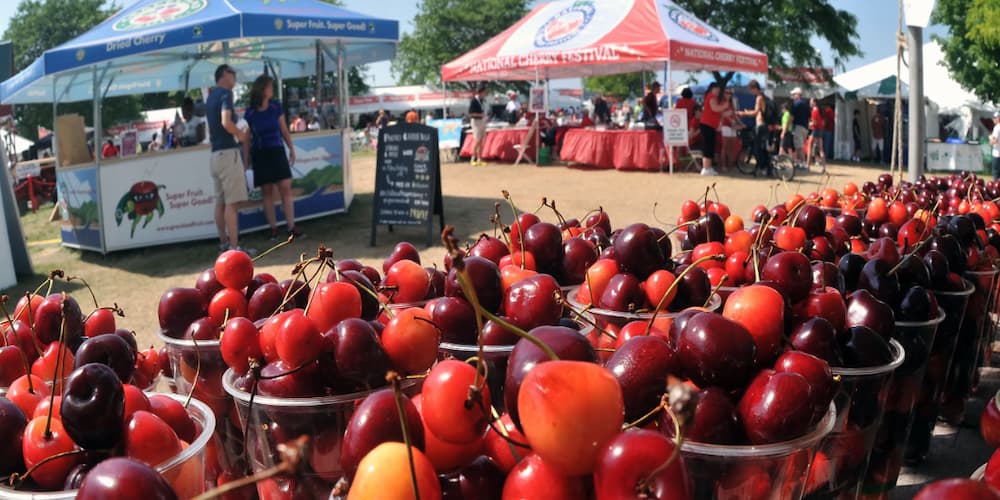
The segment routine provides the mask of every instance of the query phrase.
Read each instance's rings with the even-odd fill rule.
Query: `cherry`
[[[483,451],[488,456],[499,466],[504,473],[509,473],[519,461],[530,453],[530,448],[513,444],[501,435],[497,428],[504,428],[510,440],[519,443],[526,443],[527,439],[517,428],[508,414],[503,414],[493,427],[488,428],[483,443]]]
[[[558,226],[545,222],[537,222],[524,230],[524,249],[532,253],[536,261],[539,271],[547,274],[556,275],[560,269],[563,256],[562,235]]]
[[[939,308],[934,295],[927,289],[921,286],[912,286],[905,292],[901,301],[897,318],[899,321],[910,322],[925,322],[937,318],[939,314]]]
[[[84,323],[84,336],[89,337],[94,337],[101,334],[108,333],[113,333],[116,329],[114,313],[111,309],[95,309],[86,319]]]
[[[661,251],[657,236],[648,225],[641,223],[636,223],[625,227],[614,241],[615,254],[619,266],[622,271],[634,274],[640,280],[644,280],[655,271],[664,267],[669,254],[664,255]],[[697,226],[688,226],[689,238],[693,242],[701,243],[707,240],[704,238],[690,238],[690,231]],[[720,237],[718,241],[723,241],[724,237]]]
[[[463,259],[466,274],[481,306],[488,311],[493,312],[498,311],[503,299],[501,277],[501,272],[497,265],[488,259],[473,256]],[[444,295],[467,299],[461,289],[458,279],[457,269],[451,269],[445,282]]]
[[[74,364],[74,357],[70,350],[62,344],[56,341],[49,344],[46,348],[41,357],[35,360],[32,366],[31,373],[47,382],[51,382],[55,387],[57,392],[61,392],[62,382],[73,370]]]
[[[847,320],[847,307],[841,294],[835,289],[831,287],[827,287],[823,289],[813,289],[805,301],[795,306],[796,315],[800,318],[810,318],[821,317],[830,321],[834,329],[839,332],[846,328]]]
[[[914,500],[961,500],[965,499],[996,500],[1000,499],[1000,493],[981,481],[975,480],[958,478],[935,481],[923,487],[914,498]]]
[[[425,454],[434,466],[435,470],[443,472],[450,472],[470,463],[479,455],[483,447],[483,442],[480,438],[461,444],[454,444],[443,440],[434,434],[427,426],[426,418],[424,418],[423,399],[421,394],[417,394],[411,401],[420,413],[423,421],[423,428],[425,444]]]
[[[859,325],[850,327],[846,336],[846,340],[842,342],[842,351],[844,366],[850,368],[865,368],[885,365],[891,362],[893,358],[891,349],[887,340],[881,335],[868,327]]]
[[[0,348],[0,387],[8,387],[13,381],[27,373],[22,352],[16,345],[7,345]]]
[[[631,422],[637,420],[658,405],[661,397],[666,391],[666,381],[669,374],[676,374],[678,370],[674,352],[664,339],[654,336],[638,336],[629,339],[610,357],[605,366],[617,379],[623,394],[625,409],[625,420]]]
[[[899,304],[901,297],[899,282],[895,274],[888,274],[894,265],[885,260],[876,258],[868,261],[863,268],[857,283],[857,290],[869,290],[875,298],[891,306],[895,306]]]
[[[562,283],[566,285],[577,285],[584,282],[586,273],[590,266],[598,259],[599,253],[595,245],[589,241],[580,237],[574,237],[566,240],[563,246],[563,256],[561,266]]]
[[[80,500],[98,500],[108,498],[158,500],[174,500],[178,498],[170,484],[155,470],[149,466],[138,461],[120,457],[115,457],[103,461],[93,467],[84,477],[76,496]]]
[[[192,443],[196,439],[198,431],[197,425],[188,412],[180,402],[164,394],[153,394],[148,397],[149,411],[158,417],[170,426],[180,439],[188,443]]]
[[[930,250],[923,258],[925,265],[928,270],[932,288],[936,290],[942,290],[947,289],[949,275],[951,274],[947,257],[939,251],[935,250]]]
[[[756,349],[753,336],[740,324],[715,313],[703,313],[695,315],[688,320],[677,340],[677,355],[685,374],[700,388],[714,385],[732,389],[742,386],[750,377],[754,364]]]
[[[151,412],[136,411],[126,423],[124,440],[126,456],[140,461],[151,466],[156,466],[179,454],[182,450],[181,442],[176,433],[168,424]]]
[[[627,312],[635,312],[644,307],[646,300],[646,295],[638,278],[634,275],[630,273],[618,273],[610,281],[596,304],[597,307],[614,311]]]
[[[891,338],[895,328],[894,314],[891,307],[878,299],[866,290],[857,290],[847,297],[847,326],[867,326],[880,335],[887,341]]]
[[[290,366],[297,367],[316,360],[322,344],[322,338],[315,321],[298,310],[294,310],[281,322],[275,334],[275,347],[278,358]],[[352,291],[356,292],[352,287]]]
[[[423,308],[408,308],[397,312],[396,317],[389,321],[381,335],[383,347],[392,365],[397,369],[407,375],[421,373],[430,368],[436,362],[439,340],[439,333],[428,313]]]
[[[843,366],[843,361],[840,346],[837,340],[837,330],[828,320],[822,317],[811,317],[795,327],[790,336],[789,341],[794,349],[810,354],[825,361],[832,366]]]
[[[249,300],[247,306],[247,317],[252,321],[263,319],[269,317],[279,309],[283,300],[282,287],[276,283],[264,283],[254,291]]]
[[[358,500],[384,498],[410,498],[414,496],[413,485],[410,466],[410,452],[412,452],[412,461],[416,477],[419,498],[434,499],[441,498],[441,487],[432,464],[419,449],[407,449],[406,445],[396,442],[384,442],[370,451],[360,462],[346,500]]]
[[[111,449],[117,446],[122,437],[122,426],[125,400],[122,384],[115,371],[106,365],[97,363],[90,363],[79,367],[68,376],[60,408],[60,412],[66,432],[74,442],[83,448],[100,450]]]
[[[240,375],[246,374],[249,370],[251,360],[263,361],[264,357],[260,347],[259,332],[256,326],[248,318],[233,318],[226,323],[220,342],[220,353],[227,365]]]
[[[489,387],[484,384],[482,389],[474,399],[469,400],[469,388],[476,386],[476,368],[464,362],[453,360],[444,360],[433,367],[424,382],[422,392],[424,407],[423,416],[428,428],[438,437],[447,442],[454,444],[464,444],[481,438],[487,426],[489,417],[490,399]]]
[[[559,284],[552,276],[545,274],[539,274],[522,280],[514,284],[506,295],[504,303],[504,311],[514,324],[526,329],[530,329],[539,326],[556,324],[562,315],[561,291]]]
[[[253,277],[254,265],[249,255],[244,252],[237,250],[228,250],[219,255],[214,265],[214,269],[217,281],[225,287],[237,290],[241,290],[249,285]]]
[[[753,444],[766,444],[782,442],[802,436],[808,431],[813,415],[814,408],[810,403],[810,386],[808,381],[798,373],[790,372],[775,372],[771,370],[763,370],[753,380],[740,400],[738,408],[749,441]]]
[[[262,395],[286,398],[295,398],[312,397],[322,394],[322,385],[318,375],[317,364],[309,364],[300,369],[283,361],[277,361],[266,365],[261,370],[262,379],[258,382],[258,389]]]
[[[465,299],[458,297],[441,297],[428,304],[426,308],[430,311],[433,322],[441,331],[441,338],[443,342],[462,344],[477,344],[477,325],[475,313],[472,307]]]
[[[525,377],[540,364],[547,363],[550,359],[538,346],[526,339],[521,339],[515,345],[508,360],[504,389],[505,407],[512,420],[520,428],[520,422],[518,408],[518,393]],[[588,340],[577,331],[570,328],[559,326],[545,326],[532,329],[529,333],[551,349],[561,360],[574,360],[596,362],[597,358],[596,353]]]
[[[22,454],[22,436],[28,421],[24,413],[11,401],[5,398],[0,398],[0,475],[6,476],[12,473],[24,471],[24,464]]]
[[[503,500],[534,499],[561,500],[574,500],[586,498],[584,478],[567,475],[561,472],[548,461],[542,459],[538,454],[530,454],[523,458],[510,472],[505,482],[503,490]]]
[[[446,276],[443,272],[434,267],[425,267],[424,269],[428,275],[429,283],[428,291],[424,298],[426,301],[434,298],[440,297],[444,295]]]
[[[217,280],[214,267],[205,270],[199,275],[196,281],[195,288],[201,291],[206,302],[210,300],[216,293],[225,287]]]
[[[676,271],[677,275],[681,276],[677,288],[677,294],[675,298],[671,303],[670,311],[678,311],[690,307],[702,307],[708,300],[710,296],[712,288],[710,280],[705,271],[701,267],[696,267],[685,273],[683,268],[678,267]]]
[[[750,285],[736,290],[728,298],[724,307],[723,316],[740,324],[748,331],[753,338],[756,349],[755,363],[757,367],[769,366],[777,357],[781,348],[784,331],[785,320],[784,316],[785,300],[779,292],[767,286],[761,285]]]
[[[0,344],[15,346],[26,357],[29,364],[39,357],[40,353],[36,345],[34,335],[27,320],[15,320],[11,323],[4,322],[0,324]],[[0,384],[1,387],[7,384]],[[18,361],[22,364],[23,368],[23,362]]]
[[[786,291],[790,300],[794,303],[806,298],[811,287],[812,279],[812,271],[808,257],[800,253],[787,251],[778,253],[767,260],[761,271],[762,279],[776,282]]]
[[[173,288],[162,294],[158,307],[159,326],[165,335],[175,338],[180,338],[193,320],[206,316],[208,299],[206,299],[200,290],[193,288]]]
[[[457,474],[446,487],[443,498],[449,499],[467,499],[500,500],[501,498],[505,475],[492,460],[484,456],[479,456],[460,469]]]
[[[351,318],[360,318],[362,311],[362,304],[359,290],[352,284],[341,282],[329,282],[319,284],[314,291],[312,301],[306,314],[313,322],[315,326],[320,332],[328,330],[344,319]]]
[[[217,293],[210,301],[208,307],[208,315],[213,321],[217,327],[221,327],[228,318],[241,317],[247,317],[248,309],[247,300],[244,294],[237,290],[229,288],[225,288]]]
[[[421,300],[427,295],[430,285],[430,279],[426,272],[420,264],[411,260],[399,260],[390,267],[386,273],[383,285],[391,290],[392,303],[411,303]]]
[[[134,385],[128,384],[123,385],[124,402],[123,419],[126,420],[137,411],[151,411],[149,399],[141,389]]]
[[[111,368],[118,377],[121,383],[127,383],[131,378],[135,370],[136,358],[135,352],[129,344],[119,336],[112,333],[99,335],[84,341],[76,351],[74,366],[78,368],[90,363],[100,363]]]
[[[682,460],[677,460],[675,456],[676,444],[658,432],[646,430],[632,430],[621,433],[608,443],[600,455],[597,468],[594,474],[594,487],[597,498],[639,498],[678,499],[690,498],[688,487],[688,477]],[[660,466],[672,460],[668,467]]]
[[[420,259],[419,252],[414,245],[408,242],[401,242],[396,244],[389,256],[384,259],[382,266],[383,273],[388,273],[389,269],[397,262],[403,260],[407,260],[415,263],[419,265],[421,263]]]
[[[498,263],[498,266],[501,270],[509,266],[516,266],[516,267],[534,271],[537,270],[537,264],[532,253],[531,252],[525,251],[515,251],[501,258]]]
[[[246,287],[245,292],[245,296],[248,301],[256,291],[258,289],[265,284],[271,283],[276,284],[278,283],[276,278],[272,275],[268,273],[259,273],[254,276]]]
[[[28,322],[37,317],[37,309],[44,299],[41,295],[35,294],[26,294],[20,298],[16,304],[11,318],[16,321],[21,321]]]
[[[25,415],[33,415],[35,409],[39,402],[50,397],[51,391],[50,387],[39,377],[35,375],[23,375],[12,382],[7,391],[6,398],[13,402]]]
[[[34,331],[39,343],[47,345],[54,341],[61,340],[69,344],[73,343],[83,335],[83,316],[78,303],[73,297],[66,295],[57,293],[48,296],[39,304],[34,316]]]
[[[479,238],[468,251],[469,256],[481,257],[491,261],[499,266],[501,258],[510,254],[510,250],[504,242],[498,238],[493,237],[483,234]]]
[[[606,444],[620,432],[623,423],[624,405],[621,389],[616,379],[604,368],[589,362],[560,360],[539,364],[526,375],[518,391],[518,406],[524,433],[534,451],[558,470],[568,475],[590,474],[596,468],[598,457]]]
[[[814,409],[814,420],[819,420],[827,410],[835,392],[835,387],[832,370],[827,362],[819,358],[803,352],[793,350],[786,352],[779,357],[775,364],[774,369],[777,373],[788,372],[797,373],[803,376],[809,384],[810,401]]]
[[[310,286],[306,283],[299,280],[295,280],[287,279],[279,283],[282,289],[282,296],[290,295],[290,305],[286,306],[289,308],[298,308],[303,309],[307,306],[311,292]]]
[[[700,443],[724,445],[733,445],[739,443],[743,435],[743,430],[736,407],[728,394],[723,389],[716,387],[709,387],[698,392],[693,421],[688,423],[684,431],[686,439]],[[668,412],[660,412],[659,425],[660,431],[670,438],[675,437],[675,427],[672,418]]]
[[[45,417],[36,417],[29,421],[24,430],[22,441],[22,451],[25,465],[29,470],[44,460],[59,454],[71,452],[77,450],[76,445],[66,432],[61,421],[57,419],[49,419]],[[80,459],[79,455],[68,455],[58,458],[52,459],[37,467],[31,475],[31,479],[42,488],[50,490],[57,489],[63,485],[70,471],[78,464]]]
[[[378,299],[375,296],[376,291],[375,286],[365,275],[358,271],[352,270],[346,270],[339,273],[336,280],[349,283],[356,287],[359,293],[361,300],[361,318],[366,319],[372,319],[376,318],[380,310]]]
[[[350,391],[376,388],[385,384],[385,377],[389,367],[389,361],[384,350],[379,343],[375,332],[368,322],[355,318],[350,318],[339,323],[334,330],[324,335],[332,345],[329,351],[335,368],[334,378],[328,372],[323,374],[327,384],[336,387],[347,387]],[[324,369],[324,358],[320,359],[320,368]]]
[[[383,389],[368,395],[356,409],[348,424],[341,446],[340,463],[347,478],[353,478],[363,458],[379,445],[388,442],[404,442],[394,393],[392,389]],[[424,450],[425,439],[421,417],[413,403],[405,395],[400,395],[406,419],[410,442],[416,450]],[[405,477],[410,477],[406,472]]]

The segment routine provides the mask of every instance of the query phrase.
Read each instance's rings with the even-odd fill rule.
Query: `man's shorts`
[[[485,139],[486,135],[486,119],[471,119],[471,126],[473,137],[476,141]]]
[[[794,143],[796,151],[800,151],[804,150],[804,146],[809,132],[807,128],[800,125],[795,125],[793,131]]]
[[[239,203],[248,200],[247,184],[245,174],[241,162],[239,148],[231,148],[212,152],[210,165],[211,173],[214,183],[214,189],[218,202],[225,204]]]

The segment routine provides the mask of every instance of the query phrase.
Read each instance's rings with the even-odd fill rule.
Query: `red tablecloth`
[[[566,131],[560,153],[561,160],[599,168],[613,168],[623,170],[633,169],[650,170],[659,170],[665,163],[665,156],[662,133],[654,130],[635,130],[631,131],[613,130],[575,129]]]
[[[483,144],[482,159],[497,160],[513,163],[518,159],[518,147],[522,144],[530,128],[508,128],[489,130]],[[465,137],[460,153],[461,157],[468,158],[472,156],[474,143],[473,135],[470,131]],[[528,143],[525,159],[531,162],[535,157],[534,139]]]

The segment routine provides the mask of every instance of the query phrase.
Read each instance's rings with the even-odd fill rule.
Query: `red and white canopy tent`
[[[767,73],[767,56],[710,26],[668,0],[557,0],[538,6],[515,24],[477,48],[442,66],[442,81],[530,80],[568,78],[665,69],[669,80],[672,70],[687,71],[711,70]],[[667,91],[672,87],[668,80]]]
[[[708,25],[668,0],[558,0],[540,5],[514,25],[475,49],[442,66],[443,81],[524,80],[567,78],[662,69],[669,62],[672,70],[691,71],[709,70],[767,73],[767,56]]]

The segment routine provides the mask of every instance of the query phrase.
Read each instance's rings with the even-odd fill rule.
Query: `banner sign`
[[[462,119],[435,119],[427,121],[427,125],[438,129],[438,146],[443,149],[458,148],[461,146],[460,141],[461,137]]]
[[[57,184],[58,202],[61,213],[61,225],[60,229],[62,244],[68,247],[102,251],[102,230],[100,222],[100,209],[97,192],[98,184],[97,168],[93,165],[77,168],[57,168]]]

